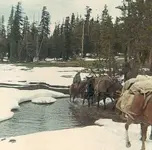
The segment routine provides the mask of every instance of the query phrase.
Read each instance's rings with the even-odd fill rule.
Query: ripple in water
[[[21,108],[20,106],[19,111],[16,111],[14,117],[11,119],[0,123],[0,137],[5,137],[22,135],[32,133],[43,131],[56,130],[62,129],[75,127],[79,125],[79,124],[72,115],[72,114],[69,108],[69,104],[67,99],[58,99],[54,104],[50,105],[41,105],[30,103],[31,102],[27,103],[21,104]]]

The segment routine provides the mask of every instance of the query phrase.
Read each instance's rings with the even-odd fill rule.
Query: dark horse
[[[94,85],[93,81],[94,77],[87,77],[87,80],[86,89],[83,96],[83,105],[85,103],[85,99],[87,99],[88,103],[88,107],[90,107],[90,105],[93,105],[94,101]]]
[[[115,99],[117,95],[116,95],[118,91],[121,91],[122,90],[122,86],[120,82],[119,83],[118,79],[109,77],[107,74],[106,76],[96,77],[97,78],[92,78],[92,83],[94,87],[94,94],[95,100],[96,100],[98,104],[97,103],[97,107],[101,106],[99,105],[100,99],[102,99],[104,104],[104,109],[106,109],[106,98],[109,97],[114,105],[113,109],[115,108],[115,104],[113,98]]]

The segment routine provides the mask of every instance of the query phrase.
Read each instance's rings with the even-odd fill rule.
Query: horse
[[[81,99],[84,95],[84,91],[85,93],[87,81],[83,80],[85,81],[81,81],[80,83],[75,83],[70,86],[69,90],[70,98],[70,102],[73,97],[73,103],[76,97],[77,98],[81,97]]]
[[[122,86],[120,82],[115,78],[110,77],[107,75],[105,76],[99,77],[94,80],[95,96],[95,98],[98,104],[97,105],[98,109],[100,105],[99,104],[101,98],[102,98],[104,105],[104,109],[106,109],[106,99],[108,96],[111,100],[113,104],[114,103],[113,99],[114,97],[115,99],[117,91],[121,91],[122,90]],[[113,109],[115,108],[115,104],[114,104]]]
[[[86,98],[88,102],[88,106],[89,108],[92,103],[93,105],[94,95],[94,91],[92,92],[88,91],[88,88],[91,84],[92,86],[92,78],[94,77],[87,77],[86,80],[81,81],[80,83],[76,83],[71,85],[69,90],[70,96],[70,102],[72,97],[73,99],[73,103],[75,98],[79,98],[79,97],[83,99],[83,103],[82,103],[84,106],[85,100]]]
[[[114,104],[112,109],[114,110],[117,102],[117,99],[120,97],[121,93],[123,87],[120,81],[117,80],[119,79],[113,78],[112,79],[112,84],[107,88],[107,92],[105,94],[107,98],[108,96],[111,100],[113,104]]]
[[[127,116],[127,121],[125,125],[126,135],[126,147],[131,147],[131,143],[129,139],[128,131],[129,127],[132,123],[137,123],[141,125],[141,129],[142,143],[141,150],[145,150],[145,143],[147,136],[146,138],[147,134],[147,129],[149,125],[152,125],[152,96],[151,94],[149,95],[150,97],[148,101],[145,101],[145,99],[144,95],[142,95],[138,93],[134,95],[133,102],[128,113],[126,114]]]
[[[83,106],[85,102],[85,100],[86,98],[88,102],[88,106],[89,108],[91,104],[92,106],[94,102],[94,86],[93,81],[94,77],[87,77],[87,83],[85,89],[86,87],[86,89],[83,96]]]

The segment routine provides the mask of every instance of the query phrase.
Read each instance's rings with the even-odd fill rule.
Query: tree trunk
[[[82,23],[82,36],[81,41],[82,39],[81,44],[81,56],[83,59],[84,53],[84,20]]]
[[[111,70],[112,64],[112,58],[111,60],[112,56],[111,49],[111,44],[109,40],[109,61],[108,62],[109,74],[110,78],[112,75],[112,68]]]
[[[124,64],[125,62],[124,66],[125,64],[124,73],[124,81],[128,80],[127,79],[127,75],[129,71],[129,69],[127,65],[128,63],[128,58],[127,53],[129,50],[129,46],[128,45],[124,47]],[[126,66],[127,66],[127,67],[126,68]]]

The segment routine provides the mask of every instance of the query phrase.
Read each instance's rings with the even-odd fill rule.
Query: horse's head
[[[122,82],[115,78],[114,81],[114,85],[116,86],[114,86],[117,91],[121,91],[123,86],[122,87]]]
[[[108,91],[114,93],[115,96],[118,97],[120,96],[122,90],[122,86],[123,87],[121,83],[117,78],[113,77],[112,79],[112,83],[108,90],[110,90]]]

